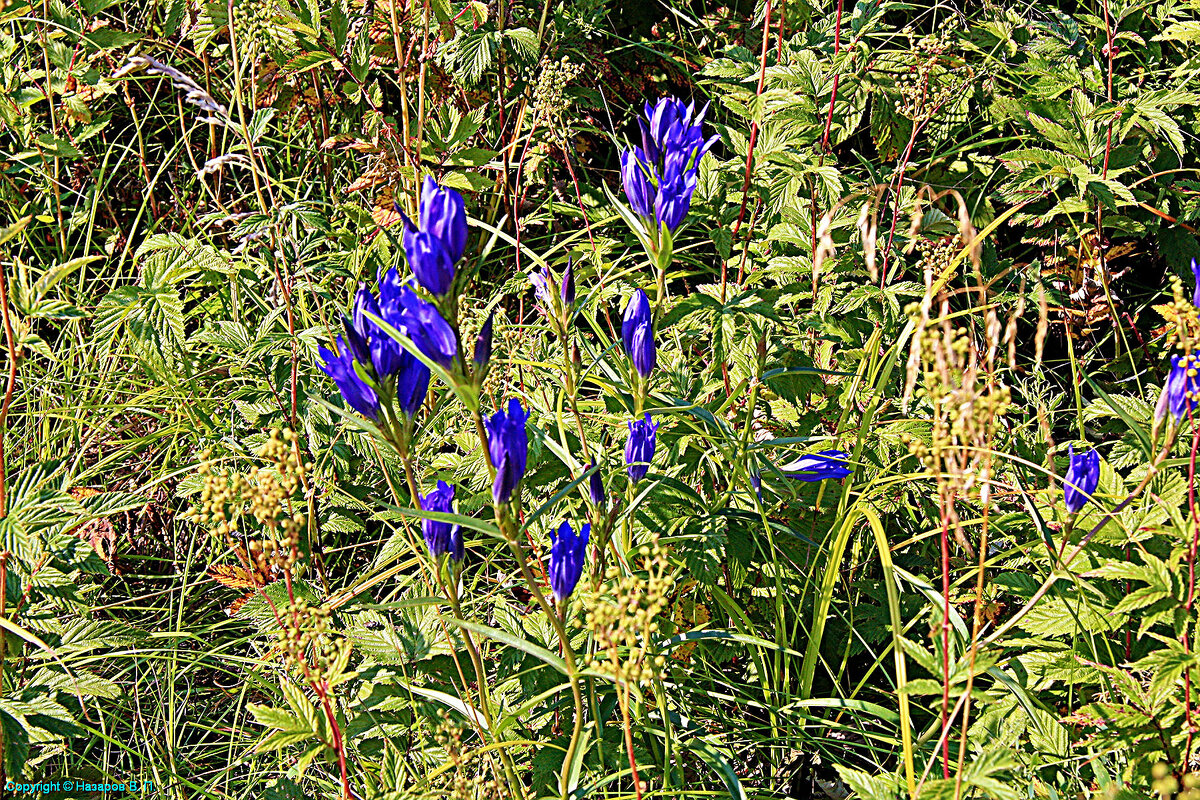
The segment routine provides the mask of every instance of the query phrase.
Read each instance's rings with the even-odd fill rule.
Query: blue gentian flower
[[[403,244],[405,254],[410,268],[418,283],[433,295],[440,297],[448,292],[453,282],[455,265],[439,240],[430,232],[417,230],[407,218]]]
[[[443,555],[449,554],[452,560],[461,561],[464,554],[464,548],[460,525],[423,518],[422,523],[423,536],[431,554],[435,559]],[[439,479],[435,489],[424,496],[420,497],[421,508],[426,511],[444,513],[452,513],[455,488]]]
[[[654,340],[652,315],[647,295],[639,288],[630,298],[624,312],[622,327],[622,343],[627,354],[639,375],[644,378],[649,376],[656,364],[656,348]]]
[[[468,237],[468,229],[464,201],[460,193],[452,188],[439,186],[428,174],[424,179],[419,215],[419,225],[421,230],[433,234],[441,243],[451,261],[457,263],[462,257]]]
[[[630,150],[621,152],[621,177],[626,196],[634,213],[645,219],[652,218],[656,190],[650,179],[652,168],[641,148],[634,146]]]
[[[346,403],[360,413],[369,418],[376,419],[380,410],[377,393],[359,376],[355,369],[355,354],[344,338],[339,336],[336,343],[337,354],[324,347],[318,349],[323,363],[320,368],[334,381]]]
[[[665,97],[652,107],[647,101],[644,108],[644,118],[639,120],[642,137],[642,147],[635,146],[621,154],[623,185],[632,210],[644,219],[673,231],[681,224],[689,209],[691,198],[697,183],[700,162],[719,137],[714,136],[706,140],[703,135],[703,120],[708,105],[696,112],[692,103],[687,105],[675,98]]]
[[[606,500],[606,495],[603,483],[603,479],[599,469],[595,469],[589,477],[589,492],[592,502],[598,507],[604,507]],[[591,470],[596,467],[596,462],[593,458],[588,464],[586,469]]]
[[[549,557],[549,577],[551,588],[555,598],[560,604],[566,601],[574,590],[581,576],[586,560],[586,550],[590,532],[590,524],[584,524],[581,528],[580,533],[576,535],[568,522],[564,521],[554,536]]]
[[[763,501],[761,474],[757,468],[752,468],[749,474],[749,478],[752,486],[760,503]]]
[[[526,426],[528,415],[517,398],[511,398],[506,409],[498,411],[485,421],[488,437],[488,449],[496,474],[493,486],[493,497],[496,504],[508,502],[511,498],[526,470],[528,442]]]
[[[1177,421],[1190,411],[1195,409],[1200,395],[1200,379],[1197,375],[1197,358],[1191,355],[1184,356],[1172,355],[1172,367],[1159,399],[1155,414],[1155,424],[1159,423],[1169,413]]]
[[[651,423],[651,415],[647,412],[642,420],[632,420],[628,422],[629,432],[624,454],[629,477],[635,483],[644,478],[653,459],[656,443],[656,434],[658,423]]]
[[[535,297],[540,305],[542,312],[548,316],[552,315],[554,308],[552,291],[550,287],[554,283],[548,265],[544,265],[541,271],[536,271],[529,276],[535,291]]]
[[[1193,304],[1198,307],[1200,307],[1200,265],[1194,257],[1191,261],[1191,267],[1194,277],[1195,283],[1195,287],[1193,295]]]
[[[576,297],[576,292],[573,274],[573,261],[569,258],[561,281],[560,296],[563,303],[564,309],[568,309],[574,304]]]
[[[1099,453],[1095,449],[1075,456],[1072,444],[1068,450],[1069,466],[1064,479],[1064,499],[1067,510],[1073,514],[1078,513],[1085,505],[1097,487],[1100,473]]]
[[[456,265],[463,254],[468,234],[464,202],[460,194],[454,189],[439,186],[431,177],[426,176],[423,185],[417,225],[404,216],[405,231],[403,245],[409,265],[419,284],[435,296],[444,296],[453,285]]]
[[[356,353],[356,358],[365,365],[370,363],[378,379],[385,380],[393,376],[401,369],[401,355],[404,351],[401,345],[384,332],[367,314],[383,318],[377,301],[369,288],[363,283],[356,294],[352,323],[347,329],[347,337]]]
[[[852,470],[847,463],[848,454],[839,450],[826,450],[815,454],[807,454],[782,469],[789,477],[808,482],[843,478],[851,474]]]
[[[415,415],[423,403],[427,393],[431,376],[430,369],[412,354],[402,350],[400,358],[400,366],[396,374],[396,399],[403,413],[410,417]]]
[[[447,368],[458,354],[457,340],[453,330],[433,304],[421,299],[407,282],[400,282],[395,269],[389,269],[380,282],[382,318],[411,340],[418,350],[432,361]]]

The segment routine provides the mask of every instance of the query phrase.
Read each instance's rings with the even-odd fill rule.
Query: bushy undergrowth
[[[1200,272],[1196,273],[1200,19],[1194,2],[912,5],[897,0],[622,3],[601,0],[0,1],[0,300],[6,368],[0,376],[0,779],[7,795],[110,796],[532,800],[540,798],[1187,798],[1200,794],[1196,467]]]

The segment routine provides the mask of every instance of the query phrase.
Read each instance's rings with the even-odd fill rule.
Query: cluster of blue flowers
[[[661,98],[653,107],[648,101],[644,107],[644,118],[638,119],[641,130],[642,146],[635,145],[621,153],[621,173],[623,186],[632,210],[656,231],[661,227],[673,232],[682,222],[688,211],[697,182],[700,162],[719,138],[715,135],[705,140],[702,125],[707,105],[697,112],[692,104],[685,105],[679,98]]]
[[[466,250],[469,232],[462,195],[425,177],[416,223],[403,213],[403,248],[412,278],[403,278],[394,267],[380,275],[378,299],[366,285],[359,288],[352,315],[332,350],[321,347],[322,369],[332,378],[348,406],[379,424],[405,454],[415,417],[427,396],[432,364],[443,370],[457,385],[474,386],[476,400],[491,357],[494,314],[483,325],[468,363],[460,356],[460,339],[456,327],[458,295],[467,281],[458,266]],[[645,119],[639,119],[643,144],[622,153],[622,178],[633,210],[658,230],[674,231],[688,212],[701,161],[718,137],[704,138],[702,128],[705,112],[672,97],[645,106]],[[629,421],[624,460],[631,487],[645,478],[655,457],[658,423],[641,410],[657,360],[654,311],[645,292],[639,288],[627,299],[620,334],[637,389],[637,416]],[[517,501],[528,464],[528,411],[515,397],[483,420],[488,461],[494,470],[492,497],[497,510]],[[584,524],[577,534],[566,520],[552,537],[548,572],[553,595],[560,604],[568,601],[583,573],[592,525]],[[571,261],[558,279],[546,267],[531,276],[539,306],[561,335],[567,334],[577,294]],[[465,553],[460,525],[428,518],[422,520],[423,535],[431,556],[461,563]],[[803,458],[793,466],[794,477],[807,481],[841,478],[851,473],[845,452],[830,450]],[[452,515],[456,487],[439,480],[432,491],[417,498],[423,511]],[[597,511],[607,506],[607,496],[597,460],[589,462],[588,496]]]

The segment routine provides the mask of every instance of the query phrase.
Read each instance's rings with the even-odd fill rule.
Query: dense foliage
[[[1200,160],[1200,7],[1194,2],[914,5],[897,0],[622,3],[605,0],[143,0],[0,0],[0,297],[6,365],[0,376],[0,773],[7,795],[102,796],[87,785],[173,798],[953,798],[1190,798],[1200,794],[1200,610],[1196,602],[1198,421]]]

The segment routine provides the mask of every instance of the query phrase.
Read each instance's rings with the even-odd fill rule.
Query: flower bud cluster
[[[253,539],[246,543],[245,551],[253,572],[268,574],[272,568],[289,569],[295,565],[301,533],[308,520],[303,513],[293,508],[292,500],[312,466],[299,461],[296,433],[286,430],[273,430],[257,455],[269,464],[250,475],[224,470],[214,470],[209,455],[205,454],[198,469],[202,482],[199,504],[188,513],[187,519],[210,530],[232,547],[239,550],[238,523],[248,514],[267,535],[264,539]]]
[[[924,330],[917,345],[921,367],[922,385],[917,394],[926,398],[933,410],[932,434],[929,445],[908,437],[905,441],[911,453],[936,477],[943,488],[954,494],[980,492],[984,501],[991,476],[986,456],[1012,403],[1010,388],[1000,382],[986,380],[978,368],[980,355],[968,329],[942,324],[941,329]]]
[[[655,539],[649,546],[642,546],[637,554],[644,559],[645,570],[621,577],[618,568],[609,568],[604,576],[610,587],[600,592],[587,615],[587,624],[594,634],[598,651],[590,665],[592,669],[608,675],[618,682],[637,682],[646,686],[662,676],[666,663],[666,656],[653,653],[661,618],[667,610],[669,598],[675,587],[675,577],[670,574],[666,554]]]
[[[463,729],[445,709],[438,709],[439,720],[433,731],[433,740],[445,753],[447,761],[454,766],[453,774],[444,779],[443,785],[439,787],[442,796],[457,800],[506,800],[513,795],[501,780],[496,778],[503,774],[498,770],[492,770],[497,777],[488,778],[486,771],[472,768],[469,762],[476,758],[491,758],[466,749],[462,741]]]
[[[572,63],[565,55],[561,60],[555,60],[545,56],[539,64],[538,76],[532,91],[532,106],[534,123],[543,122],[549,125],[552,131],[562,131],[557,124],[563,112],[571,106],[564,98],[564,89],[584,73],[585,65]]]
[[[961,81],[955,80],[951,70],[945,66],[953,32],[949,30],[944,30],[937,34],[925,37],[918,41],[916,51],[923,55],[895,79],[898,96],[897,113],[914,121],[930,121],[962,91]],[[968,78],[971,71],[967,68]]]
[[[331,610],[323,606],[310,604],[303,598],[294,598],[279,617],[280,629],[277,633],[279,649],[283,652],[286,664],[298,672],[311,684],[316,685],[323,682],[334,684],[348,662],[352,641],[330,629]]]
[[[962,240],[961,235],[956,233],[952,236],[940,237],[936,239],[932,239],[922,236],[917,238],[915,246],[921,257],[920,266],[936,276],[943,274],[955,257],[962,250]]]
[[[1156,793],[1161,800],[1200,800],[1200,772],[1189,772],[1183,775],[1181,782],[1166,763],[1158,763],[1153,767],[1151,772],[1153,780],[1152,791]]]

